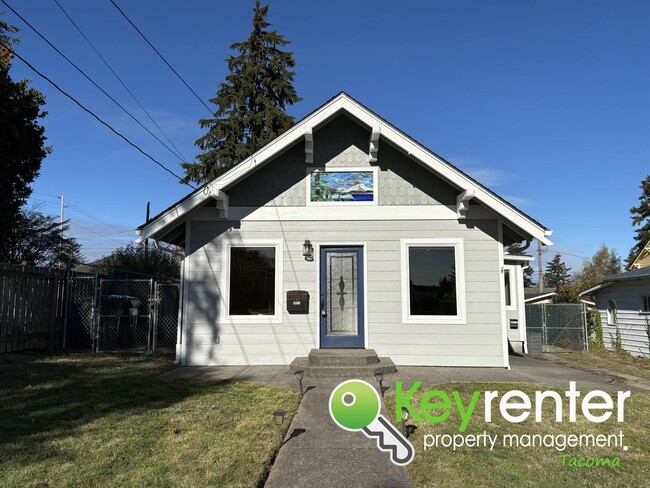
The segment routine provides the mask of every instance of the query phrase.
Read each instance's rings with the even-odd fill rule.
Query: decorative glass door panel
[[[359,247],[321,248],[321,348],[364,348],[363,325],[363,248]]]

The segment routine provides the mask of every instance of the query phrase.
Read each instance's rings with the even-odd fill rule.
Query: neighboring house
[[[641,268],[650,267],[650,240],[641,251],[634,261],[630,266],[630,270],[640,269]]]
[[[244,161],[175,204],[139,228],[140,241],[148,238],[183,246],[186,252],[182,267],[181,315],[177,352],[182,365],[285,365],[317,348],[368,348],[402,365],[431,365],[509,367],[508,338],[512,330],[523,341],[523,329],[510,329],[506,299],[504,246],[536,238],[548,246],[551,231],[342,92]],[[510,283],[523,288],[519,273]],[[509,302],[520,300],[520,289]]]
[[[595,297],[596,306],[601,315],[604,339],[607,349],[614,349],[617,333],[620,334],[621,346],[631,354],[648,356],[650,339],[650,266],[639,269],[625,272],[607,279],[598,285],[581,293],[581,297],[587,295]]]
[[[557,294],[555,288],[546,288],[541,292],[536,288],[527,288],[524,290],[525,300],[524,300],[526,305],[541,304],[548,304],[553,303],[553,299]]]

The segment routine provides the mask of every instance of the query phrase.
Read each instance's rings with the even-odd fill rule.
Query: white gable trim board
[[[219,365],[288,364],[298,356],[307,356],[312,348],[370,348],[402,365],[509,367],[508,340],[526,342],[523,322],[518,330],[510,330],[509,313],[523,313],[523,265],[528,260],[504,255],[505,225],[526,239],[536,238],[548,244],[549,231],[342,93],[239,165],[142,226],[140,239],[159,239],[183,225],[185,254],[181,268],[182,290],[177,355],[182,365]],[[365,164],[327,166],[325,172],[373,172],[372,201],[357,196],[351,201],[311,202],[310,177],[315,168],[324,169],[326,161],[318,161],[319,129],[337,120],[333,117],[343,111],[369,132]],[[385,167],[390,151],[380,149],[384,138],[409,156],[399,165],[423,165],[457,192],[455,206],[447,189],[426,191],[447,191],[446,204],[436,203],[435,194],[419,202],[394,199],[389,206],[379,202],[380,180],[384,191],[395,191],[396,178],[401,178],[399,171],[386,176]],[[235,183],[247,185],[246,178],[270,160],[303,165],[294,186],[305,199],[278,205],[276,197],[253,206],[241,206],[227,192]],[[512,299],[508,307],[505,302],[504,268],[511,270]],[[401,191],[420,190],[420,178],[398,181]],[[296,160],[287,149],[304,137],[305,153]],[[314,253],[303,255],[308,240]],[[361,193],[371,190],[353,183]],[[240,278],[236,286],[231,283],[234,274]],[[203,206],[212,198],[217,205]]]

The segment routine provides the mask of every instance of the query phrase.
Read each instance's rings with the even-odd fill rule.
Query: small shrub
[[[600,312],[595,309],[589,309],[587,312],[587,328],[590,347],[596,349],[604,349],[604,344],[603,331]]]
[[[610,335],[613,348],[615,353],[621,356],[626,357],[633,357],[630,353],[624,349],[622,342],[622,337],[619,329],[617,328],[615,336]]]

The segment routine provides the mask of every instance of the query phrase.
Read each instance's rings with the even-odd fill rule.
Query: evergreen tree
[[[639,205],[630,209],[631,217],[633,223],[633,227],[640,226],[636,231],[635,239],[636,243],[631,249],[626,262],[627,267],[631,266],[638,255],[643,249],[650,239],[650,174],[642,182],[640,186],[642,192],[639,201]]]
[[[38,124],[38,119],[47,115],[41,109],[45,102],[42,94],[28,86],[27,79],[16,82],[12,80],[9,73],[11,65],[11,50],[16,41],[10,34],[17,32],[16,28],[0,20],[0,210],[0,261],[9,262],[12,243],[12,236],[19,231],[20,210],[32,192],[30,185],[39,174],[41,162],[50,151],[45,145],[44,128]]]
[[[533,280],[534,271],[532,267],[530,266],[524,266],[523,270],[524,288],[533,288],[536,284]]]
[[[561,256],[558,252],[551,261],[547,264],[544,277],[546,281],[547,286],[554,288],[558,288],[567,285],[570,280],[569,272],[570,270],[561,259]]]
[[[533,280],[534,270],[529,266],[524,266],[523,268],[524,288],[532,288],[535,284]],[[522,243],[513,243],[508,246],[506,252],[509,254],[524,254],[524,251]]]
[[[186,183],[191,181],[201,184],[212,179],[252,154],[292,126],[294,119],[285,112],[285,107],[301,100],[297,95],[293,85],[295,63],[292,52],[286,52],[279,49],[291,43],[275,31],[268,31],[270,23],[266,21],[269,5],[262,6],[257,0],[254,10],[252,30],[248,39],[231,45],[231,49],[237,53],[226,59],[230,73],[220,85],[215,98],[209,101],[218,107],[213,118],[200,120],[200,126],[209,131],[195,143],[203,152],[197,156],[199,162],[183,164]]]

